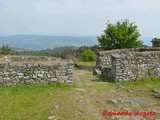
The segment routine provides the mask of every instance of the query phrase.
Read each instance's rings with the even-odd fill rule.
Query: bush
[[[3,45],[0,49],[0,53],[6,55],[11,53],[11,48],[7,45]]]
[[[95,61],[96,60],[96,56],[94,52],[90,50],[87,50],[82,53],[82,57],[83,61]]]

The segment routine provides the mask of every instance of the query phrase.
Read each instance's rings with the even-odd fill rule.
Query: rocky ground
[[[160,119],[160,98],[158,97],[160,93],[160,86],[149,85],[148,83],[143,85],[138,83],[134,83],[134,85],[128,85],[133,83],[120,84],[122,83],[112,83],[104,82],[98,79],[94,76],[92,76],[92,74],[90,70],[86,70],[82,69],[84,70],[75,70],[76,81],[75,86],[75,90],[76,90],[82,93],[84,93],[79,96],[79,103],[85,106],[88,106],[89,111],[94,115],[95,119],[100,120],[106,119],[113,120],[111,119],[120,120],[127,120],[131,119],[136,120],[156,120]],[[132,113],[132,115],[112,115],[108,113],[109,112],[112,112],[110,111],[117,112],[125,112],[127,111]],[[151,114],[152,111],[156,113],[156,116],[155,113]],[[157,83],[160,85],[160,82]],[[108,112],[104,112],[107,110]]]

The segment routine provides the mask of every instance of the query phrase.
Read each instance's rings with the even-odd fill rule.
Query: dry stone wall
[[[103,75],[107,75],[109,77],[114,81],[120,81],[118,82],[127,81],[131,81],[141,79],[155,77],[153,78],[160,77],[160,48],[137,48],[135,49],[127,49],[115,50],[99,52],[95,69],[99,69]]]
[[[23,84],[27,84],[31,85],[38,84],[49,84],[53,83],[58,82],[72,83],[73,71],[73,62],[70,60],[64,60],[56,58],[50,57],[40,57],[22,56],[5,56],[5,57],[0,59],[0,86],[9,86]]]

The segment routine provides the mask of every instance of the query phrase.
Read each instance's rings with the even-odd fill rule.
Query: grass
[[[25,120],[32,119],[37,119],[42,120],[46,119],[50,112],[49,110],[50,110],[51,103],[52,101],[57,94],[61,94],[64,91],[70,89],[70,87],[63,85],[49,85],[45,86],[23,86],[5,87],[1,87],[0,90],[0,113],[4,113],[0,115],[0,119],[3,120],[9,120],[11,119],[16,120],[27,119]],[[56,95],[54,96],[52,96],[53,92]]]
[[[107,79],[103,76],[92,76],[92,69],[96,62],[78,62],[79,68],[75,68],[74,73],[74,84],[69,86],[63,84],[59,84],[40,86],[28,86],[26,85],[22,86],[4,87],[0,87],[0,120],[48,120],[48,116],[58,116],[62,120],[87,120],[98,119],[96,120],[103,119],[113,119],[110,117],[106,118],[102,117],[102,113],[105,109],[116,111],[120,111],[124,110],[128,108],[132,111],[140,110],[141,111],[147,111],[148,109],[153,110],[160,110],[160,101],[152,96],[152,92],[151,90],[156,88],[159,89],[160,87],[160,79],[152,80],[148,80],[133,82],[125,82],[119,83],[103,82]],[[148,102],[148,104],[141,104],[138,106],[134,107],[130,105],[130,102],[120,103],[119,102],[114,105],[107,103],[107,100],[112,99],[120,99],[118,98],[131,100],[133,99],[146,98],[147,100],[151,100],[154,102]],[[76,90],[74,89],[78,87],[87,91],[85,92]],[[124,88],[120,90],[117,89],[118,84],[122,85]],[[82,83],[82,86],[75,86],[79,83]],[[150,119],[159,119],[158,115],[157,118],[147,118]],[[126,92],[131,89],[132,93]],[[110,90],[114,90],[117,92],[110,92]]]
[[[157,87],[158,89],[160,86],[160,78],[156,78],[158,79],[149,80],[151,79],[140,80],[135,82],[122,82],[121,84],[125,86],[130,89],[131,88],[138,88],[136,89],[140,88],[143,88],[145,86],[144,90],[145,89],[148,89]]]
[[[1,54],[0,53],[0,58],[2,58],[6,55]]]
[[[82,67],[91,66],[89,67],[94,67],[96,63],[94,62],[81,62],[83,61],[76,63]]]
[[[78,66],[75,68],[79,69],[92,70],[94,67],[96,63],[94,62],[84,62],[80,61],[82,62],[76,62],[76,66]]]

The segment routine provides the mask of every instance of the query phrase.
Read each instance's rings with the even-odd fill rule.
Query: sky
[[[0,0],[0,34],[29,34],[52,35],[64,35],[87,36],[96,36],[102,34],[108,20],[112,23],[117,23],[115,21],[128,19],[130,22],[134,22],[138,27],[138,29],[142,36],[149,37],[160,37],[160,0]]]

